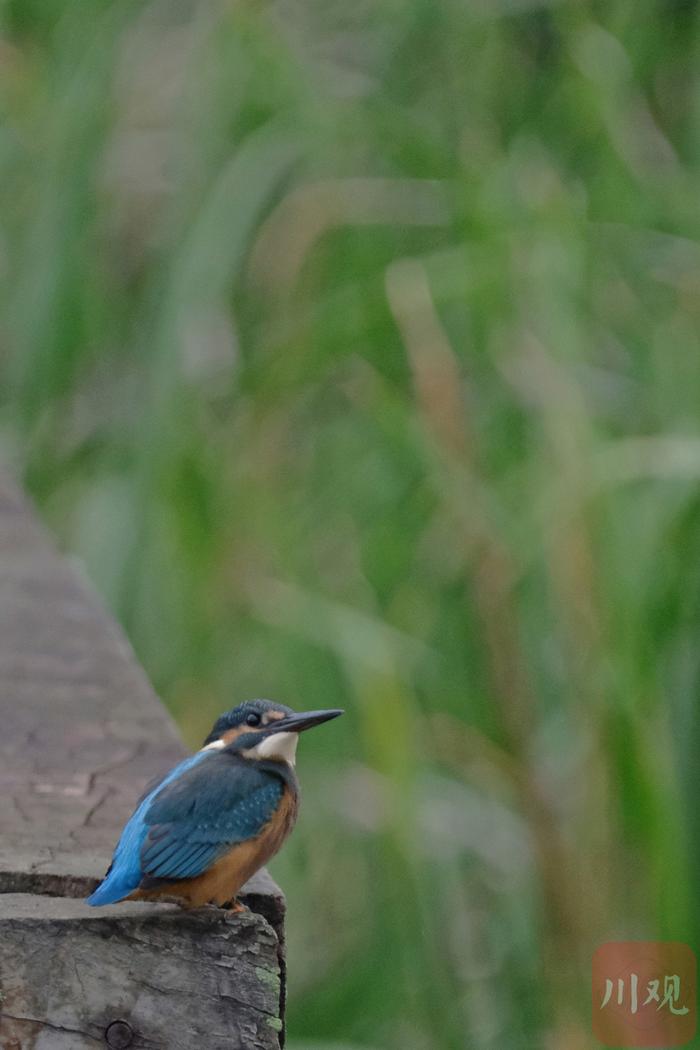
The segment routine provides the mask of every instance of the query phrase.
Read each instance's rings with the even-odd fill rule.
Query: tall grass
[[[275,696],[299,707],[346,706],[347,718],[302,743],[305,808],[297,833],[272,870],[289,895],[290,1045],[294,1050],[588,1048],[589,957],[602,940],[664,937],[697,944],[700,825],[697,814],[700,555],[700,104],[698,6],[693,0],[363,2],[174,0],[4,0],[0,46],[0,294],[2,298],[2,444],[67,548],[81,557],[193,745],[219,711],[248,696]]]

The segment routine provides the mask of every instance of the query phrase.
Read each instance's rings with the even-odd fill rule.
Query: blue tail
[[[140,880],[140,872],[134,877],[134,871],[122,871],[113,867],[91,895],[86,899],[86,903],[92,906],[101,906],[118,902],[126,897],[137,888]]]
[[[149,795],[140,804],[124,828],[106,876],[86,901],[89,905],[98,906],[114,903],[125,898],[138,887],[142,876],[140,862],[140,849],[146,834],[144,815],[150,801]]]

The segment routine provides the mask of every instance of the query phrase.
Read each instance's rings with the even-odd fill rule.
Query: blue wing
[[[109,870],[104,880],[86,901],[93,906],[107,905],[123,899],[139,887],[148,888],[164,881],[195,877],[205,871],[234,844],[256,836],[273,815],[282,797],[285,785],[281,778],[248,762],[215,751],[200,751],[178,765],[145,796],[124,828]]]
[[[141,847],[148,831],[145,821],[145,816],[155,796],[172,781],[207,758],[212,752],[200,751],[179,763],[144,796],[124,828],[113,856],[112,862],[105,878],[87,900],[88,905],[100,906],[120,901],[138,887],[142,877],[140,858]]]
[[[273,815],[282,797],[285,783],[277,775],[227,754],[214,753],[204,765],[191,767],[161,790],[146,811],[145,822],[148,830],[141,847],[142,887],[147,888],[163,881],[196,877],[204,872],[235,844],[257,836]]]

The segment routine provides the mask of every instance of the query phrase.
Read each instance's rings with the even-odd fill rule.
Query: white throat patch
[[[261,741],[247,752],[251,757],[262,759],[267,758],[285,761],[294,767],[298,740],[298,733],[281,731],[264,737]]]
[[[222,749],[227,745],[223,739],[217,739],[200,749],[203,751],[216,750]]]

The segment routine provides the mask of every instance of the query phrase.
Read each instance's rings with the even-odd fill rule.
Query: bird
[[[183,760],[146,791],[121,833],[108,872],[87,899],[87,904],[98,907],[126,900],[171,900],[188,909],[210,905],[242,910],[235,897],[242,885],[279,850],[294,826],[299,805],[299,784],[294,766],[299,733],[343,714],[341,708],[301,712],[269,699],[248,700],[219,716],[199,751]]]

